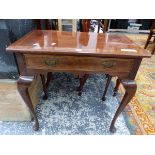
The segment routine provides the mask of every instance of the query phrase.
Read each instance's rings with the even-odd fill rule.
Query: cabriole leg
[[[110,130],[110,132],[114,133],[115,131],[116,133],[116,129],[114,125],[115,125],[116,120],[122,111],[123,111],[127,104],[128,104],[135,94],[137,89],[137,86],[134,80],[121,80],[121,82],[126,90],[125,94],[117,110],[111,123]]]
[[[102,98],[103,101],[107,100],[106,99],[106,97],[105,97],[110,83],[111,81],[112,76],[111,76],[107,74],[107,80],[104,92]]]
[[[120,83],[120,79],[118,78],[117,77],[116,85],[114,89],[113,97],[114,96],[118,95],[117,94]]]
[[[78,93],[79,91],[78,95],[81,96],[83,87],[84,87],[84,83],[85,85],[87,78],[88,80],[89,74],[83,74],[85,75],[81,78],[79,78],[80,82],[80,85],[77,89]]]
[[[28,88],[31,84],[34,78],[35,77],[25,76],[20,76],[17,82],[17,84],[18,90],[23,99],[30,111],[34,119],[34,123],[35,121],[33,128],[36,132],[39,128],[39,124],[34,108],[32,104],[32,102],[29,95],[28,90]]]

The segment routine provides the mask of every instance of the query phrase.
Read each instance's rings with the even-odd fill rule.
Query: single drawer
[[[41,69],[53,70],[76,71],[93,71],[100,72],[104,71],[113,72],[130,72],[133,66],[134,60],[135,59],[130,59],[112,58],[103,58],[97,57],[79,56],[72,56],[54,55],[39,55],[29,54],[25,54],[25,59],[27,67],[27,68],[32,69]]]

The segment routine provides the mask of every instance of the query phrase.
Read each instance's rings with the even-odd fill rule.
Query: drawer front
[[[61,56],[47,55],[41,55],[25,54],[25,59],[27,67],[27,68],[32,69],[42,69],[53,70],[76,71],[96,71],[100,72],[104,71],[113,72],[130,72],[132,68],[134,61],[134,59],[129,59],[111,58],[105,58],[95,57],[77,56],[65,56],[59,55]]]

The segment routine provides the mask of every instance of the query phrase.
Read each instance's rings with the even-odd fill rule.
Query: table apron
[[[125,76],[129,75],[133,68],[134,62],[136,60],[132,59],[118,58],[109,58],[81,56],[64,56],[58,55],[60,56],[52,55],[39,55],[29,54],[25,54],[24,57],[25,57],[25,61],[26,67],[29,72],[33,71],[32,70],[36,72],[48,71],[57,72],[78,72],[97,73],[103,73],[101,72],[107,73],[112,75],[117,76],[117,74],[124,76]]]

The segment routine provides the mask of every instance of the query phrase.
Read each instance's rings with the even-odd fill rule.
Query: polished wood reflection
[[[33,31],[29,33],[24,37],[21,39],[17,41],[7,48],[7,50],[8,50],[25,53],[41,53],[43,52],[47,54],[71,54],[75,55],[80,54],[85,55],[100,56],[104,56],[129,57],[149,57],[150,55],[148,51],[143,49],[135,44],[135,43],[124,35],[122,34],[113,34],[109,33],[101,34],[103,33],[81,32],[67,32],[63,31],[63,32],[47,30],[33,30]]]

